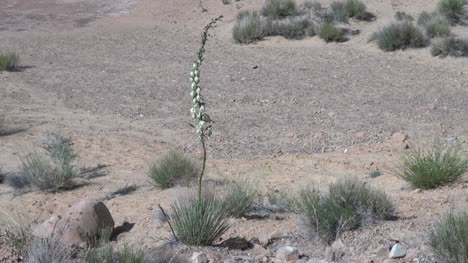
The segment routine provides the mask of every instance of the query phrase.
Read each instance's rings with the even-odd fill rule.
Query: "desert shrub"
[[[451,37],[444,37],[442,38],[437,38],[432,40],[431,47],[431,54],[434,56],[441,56],[468,57],[468,40],[464,40]]]
[[[446,184],[455,180],[463,174],[468,168],[468,159],[464,158],[460,152],[460,148],[449,146],[444,146],[437,142],[435,145],[426,149],[414,147],[401,157],[401,164],[396,170],[396,175],[408,182],[414,187],[425,189],[434,188]]]
[[[247,181],[238,181],[234,182],[231,182],[227,185],[224,196],[222,198],[223,205],[225,206],[229,215],[235,217],[242,217],[252,209],[254,203],[255,195],[256,191],[251,182]]]
[[[308,36],[312,37],[316,35],[316,30],[315,25],[311,25],[306,28],[306,32]]]
[[[289,211],[293,212],[297,210],[297,201],[295,197],[291,193],[286,191],[287,190],[279,190],[281,191],[268,192],[267,195],[267,200],[270,205],[272,205],[276,206],[285,211]]]
[[[17,68],[19,61],[19,56],[14,53],[11,53],[7,54],[0,54],[0,71],[6,70],[9,71],[14,70]]]
[[[170,222],[178,239],[183,243],[187,245],[203,246],[208,245],[212,245],[229,227],[228,220],[229,212],[226,206],[222,203],[213,198],[197,198],[199,199],[184,201],[180,201],[172,205],[172,213],[170,217]]]
[[[428,43],[420,29],[409,22],[404,22],[402,23],[393,23],[384,27],[382,30],[374,34],[373,38],[375,38],[380,49],[387,51],[394,51],[400,49],[413,48],[424,47]]]
[[[74,151],[72,147],[73,143],[72,143],[70,138],[65,137],[60,133],[49,133],[44,135],[40,137],[40,142],[43,148],[47,151],[49,156],[54,160],[64,165],[71,164],[78,156]]]
[[[130,247],[131,246],[125,245],[121,250],[115,250],[110,244],[106,244],[89,251],[85,258],[87,263],[141,263],[145,262],[145,254],[143,250]]]
[[[366,16],[366,7],[364,3],[358,0],[347,0],[345,4],[345,7],[347,14],[348,17],[353,18],[360,19],[364,19]]]
[[[321,38],[327,42],[333,42],[331,41],[339,42],[344,40],[344,34],[342,30],[329,23],[325,23],[320,26],[320,30],[319,34],[320,38]]]
[[[0,134],[1,136],[4,131],[4,127],[5,128],[4,126],[5,120],[5,114],[0,112]]]
[[[317,189],[309,188],[300,192],[298,201],[300,210],[304,214],[307,224],[312,232],[317,235],[320,239],[326,242],[335,240],[342,232],[354,229],[366,222],[377,219],[388,219],[392,217],[394,208],[388,196],[383,192],[375,190],[356,180],[349,179],[330,185],[328,195],[321,195]]]
[[[424,13],[421,13],[418,19],[418,24],[424,28],[426,33],[429,38],[450,36],[450,25],[448,20],[443,16],[436,14],[430,14],[426,12],[422,12]]]
[[[291,19],[287,19],[289,20],[279,21],[273,23],[272,27],[269,31],[269,35],[277,35],[282,36],[288,39],[300,39],[304,37],[306,33],[306,28],[310,25],[308,21],[304,19],[305,20],[297,19],[295,20]]]
[[[403,11],[397,11],[395,14],[395,19],[399,21],[412,21],[415,19],[412,16]]]
[[[31,239],[31,225],[27,219],[23,216],[19,214],[13,214],[0,210],[0,237],[4,238],[8,243],[15,246],[16,248],[21,249],[25,248]]]
[[[441,0],[438,4],[438,10],[441,14],[445,15],[448,19],[454,23],[458,22],[461,18],[463,15],[463,11],[465,3],[466,5],[466,0]]]
[[[430,234],[430,247],[440,262],[455,263],[464,262],[468,262],[468,212],[464,212],[458,214],[450,213],[442,220],[437,224]]]
[[[21,161],[22,171],[26,175],[29,182],[40,190],[48,192],[55,192],[61,190],[68,189],[74,186],[74,180],[78,175],[78,173],[74,166],[70,163],[63,163],[49,156],[39,153],[34,153],[24,156]]]
[[[177,152],[169,152],[153,163],[149,169],[148,176],[152,179],[154,184],[159,188],[164,189],[172,187],[179,184],[186,185],[195,180],[198,174],[199,170],[197,164],[193,160],[181,153]]]
[[[331,15],[333,20],[336,21],[343,22],[347,22],[349,16],[346,8],[346,3],[341,1],[335,1],[330,4],[331,12],[328,14]]]
[[[25,260],[26,263],[55,263],[70,262],[72,259],[72,252],[64,245],[60,242],[53,239],[49,239],[33,238],[29,243],[26,249],[26,253]]]
[[[293,0],[266,0],[266,1],[262,9],[262,15],[265,16],[275,19],[279,18],[283,18],[297,13],[296,2]]]
[[[246,44],[252,43],[262,39],[266,35],[263,27],[263,23],[257,12],[254,11],[252,12],[247,11],[239,13],[237,22],[233,28],[232,34],[233,38],[237,43],[241,43]]]

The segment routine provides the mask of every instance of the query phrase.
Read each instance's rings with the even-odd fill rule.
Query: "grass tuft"
[[[468,212],[464,212],[459,214],[449,213],[443,220],[438,223],[430,234],[429,238],[430,240],[430,247],[438,259],[442,262],[451,263],[468,262]]]
[[[468,40],[464,40],[451,37],[445,37],[441,38],[437,38],[432,40],[431,49],[431,54],[434,56],[440,56],[444,57],[448,56],[459,57],[468,57]]]
[[[300,210],[305,216],[306,222],[313,234],[317,235],[322,241],[327,242],[333,241],[340,236],[343,232],[357,228],[366,222],[378,219],[390,219],[394,213],[394,208],[388,196],[383,192],[370,188],[363,183],[353,179],[347,179],[340,182],[330,185],[328,195],[322,196],[317,189],[311,188],[301,191],[298,200]]]
[[[414,18],[410,15],[403,11],[397,11],[394,16],[397,21],[402,21],[400,22],[406,21],[410,21],[410,22],[414,20]]]
[[[8,53],[10,54],[0,54],[0,71],[6,70],[7,71],[13,71],[16,69],[17,69],[19,61],[19,57],[17,54],[13,53]]]
[[[172,205],[172,213],[170,217],[170,222],[178,239],[183,243],[187,245],[202,246],[207,246],[211,245],[220,238],[223,233],[229,228],[228,218],[229,214],[227,207],[221,202],[218,201],[213,198],[200,198],[195,200],[181,201]]]
[[[447,17],[452,23],[456,23],[460,21],[462,19],[464,6],[466,4],[466,0],[441,0],[438,4],[438,12],[439,12]]]
[[[293,0],[266,0],[262,10],[262,15],[273,19],[284,18],[293,15],[297,13],[297,9],[296,2]]]
[[[340,42],[344,40],[344,32],[340,29],[329,23],[325,23],[320,26],[320,30],[319,34],[320,38],[321,38],[327,42],[331,42],[335,41],[336,42]]]
[[[402,23],[393,23],[384,27],[382,30],[374,34],[373,38],[375,38],[380,49],[387,51],[394,51],[399,49],[414,48],[423,47],[427,45],[427,41],[420,29],[409,22],[404,22]]]
[[[236,182],[230,182],[226,188],[225,194],[222,198],[222,203],[226,208],[230,216],[237,217],[242,217],[247,213],[251,211],[254,203],[255,195],[256,191],[251,182],[247,181],[238,181]]]
[[[361,19],[365,19],[367,14],[366,9],[366,7],[364,3],[358,0],[347,0],[345,6],[345,7],[348,17],[352,18]]]
[[[402,156],[401,160],[401,164],[396,171],[396,175],[408,182],[415,188],[428,189],[437,187],[454,181],[466,171],[468,170],[468,159],[463,158],[459,148],[448,146],[444,146],[439,143],[437,143],[428,149],[416,148],[411,149],[408,153]]]
[[[148,175],[153,181],[156,186],[161,189],[166,189],[172,187],[176,185],[187,185],[196,179],[199,172],[198,166],[193,160],[186,156],[182,153],[176,152],[169,152],[154,162],[151,166],[149,170]]]
[[[26,249],[26,253],[25,262],[28,263],[55,263],[68,262],[72,261],[72,251],[60,242],[56,240],[52,239],[47,239],[33,238],[29,243]]]
[[[269,31],[269,35],[273,35],[282,36],[288,39],[301,39],[305,37],[306,33],[306,29],[310,24],[308,20],[304,19],[285,19],[287,20],[278,21],[274,22],[271,27]]]
[[[436,14],[431,14],[424,12],[422,13],[421,13],[418,19],[418,25],[422,26],[425,30],[426,34],[429,38],[440,37],[446,37],[450,35],[450,24],[449,22],[444,16]]]
[[[143,250],[139,249],[133,248],[127,245],[124,246],[123,249],[117,250],[114,249],[111,244],[104,244],[99,247],[95,248],[88,252],[85,258],[87,263],[112,263],[116,262],[121,263],[141,263],[145,262],[145,254]]]

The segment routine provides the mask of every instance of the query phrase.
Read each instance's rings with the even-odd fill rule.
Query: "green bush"
[[[236,182],[230,182],[226,188],[226,190],[222,199],[222,203],[226,208],[229,215],[235,217],[241,217],[250,212],[253,206],[255,197],[256,190],[249,181],[238,181]]]
[[[432,56],[439,56],[446,57],[444,56],[464,57],[468,57],[468,40],[464,40],[451,37],[445,37],[441,38],[437,38],[432,40],[431,51]]]
[[[329,23],[325,23],[320,26],[320,31],[319,35],[320,37],[321,38],[327,42],[333,42],[331,41],[339,42],[344,40],[344,34],[342,30]]]
[[[378,170],[375,170],[369,173],[369,175],[370,178],[375,178],[380,176],[381,174],[382,173]]]
[[[133,248],[127,245],[125,245],[123,249],[116,251],[110,244],[106,244],[99,247],[95,248],[88,252],[85,258],[87,263],[141,263],[145,262],[145,254],[143,250]]]
[[[164,189],[172,187],[176,185],[187,185],[196,179],[198,175],[199,171],[198,167],[195,162],[183,154],[176,152],[169,152],[156,161],[152,164],[148,173],[148,176],[152,179],[154,184],[161,189]]]
[[[18,66],[19,60],[19,56],[14,53],[11,53],[7,54],[0,54],[0,71],[6,70],[9,71],[15,70]]]
[[[426,12],[422,12],[424,13],[421,13],[418,19],[418,24],[424,28],[426,33],[429,38],[450,36],[450,25],[448,20],[443,16],[436,14],[430,14]]]
[[[464,212],[459,214],[450,213],[436,225],[435,229],[430,234],[430,246],[436,256],[441,262],[452,263],[468,262],[468,213]]]
[[[195,200],[181,201],[172,205],[172,213],[169,220],[179,241],[187,245],[202,246],[207,246],[212,244],[221,237],[221,236],[229,227],[228,218],[229,220],[229,212],[226,206],[222,203],[213,198],[201,198]]]
[[[437,187],[446,184],[455,180],[463,174],[468,168],[468,159],[463,158],[459,148],[444,146],[438,143],[428,149],[422,149],[414,148],[409,150],[409,152],[402,156],[400,165],[396,171],[397,176],[398,176],[411,184],[414,188],[428,189]]]
[[[351,18],[361,19],[365,19],[366,17],[366,7],[364,3],[358,0],[347,0],[345,5],[346,13],[347,11],[347,16]]]
[[[463,11],[465,3],[466,5],[466,0],[441,0],[438,4],[438,10],[441,14],[445,15],[448,19],[454,23],[455,23],[459,21],[463,15]]]
[[[399,49],[414,48],[423,47],[427,45],[427,41],[420,29],[415,26],[409,22],[405,22],[401,23],[393,23],[384,27],[382,30],[374,34],[373,38],[375,38],[380,49],[387,51],[394,51]]]
[[[297,12],[296,2],[293,0],[266,0],[262,10],[262,15],[265,16],[275,19],[282,18],[296,14]]]
[[[348,12],[346,8],[346,3],[341,1],[335,1],[330,4],[331,12],[329,12],[329,17],[331,14],[332,18],[331,18],[326,19],[328,20],[332,19],[334,21],[343,22],[347,22],[348,20]]]
[[[388,196],[383,192],[375,190],[356,180],[347,179],[337,183],[330,185],[328,195],[322,196],[316,189],[312,188],[307,189],[300,192],[298,201],[300,210],[304,214],[307,224],[312,232],[319,237],[322,241],[329,242],[335,240],[342,232],[354,229],[358,227],[367,221],[378,219],[390,219],[394,213],[394,208]]]
[[[399,21],[413,21],[414,19],[413,17],[405,12],[401,11],[397,11],[395,14],[395,19]]]

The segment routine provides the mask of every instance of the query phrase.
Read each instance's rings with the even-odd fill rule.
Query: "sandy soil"
[[[168,229],[154,224],[153,210],[159,203],[167,208],[183,189],[155,190],[145,176],[150,161],[172,148],[198,154],[198,141],[188,125],[190,104],[188,73],[200,40],[201,29],[212,18],[223,15],[224,19],[213,31],[207,46],[206,59],[202,69],[202,79],[209,113],[216,122],[209,146],[208,178],[248,178],[259,180],[259,193],[285,189],[296,190],[311,182],[324,190],[329,183],[347,176],[358,177],[389,193],[396,204],[399,220],[371,226],[342,237],[349,252],[348,263],[369,254],[381,244],[388,244],[392,231],[405,229],[416,232],[419,240],[413,247],[421,254],[428,254],[424,241],[427,228],[447,210],[468,207],[468,179],[466,175],[457,183],[440,189],[417,193],[390,172],[397,162],[397,153],[404,151],[401,142],[392,141],[392,135],[398,132],[407,134],[411,143],[419,143],[439,138],[468,143],[468,59],[432,58],[427,48],[386,53],[367,41],[371,34],[391,20],[395,11],[404,10],[414,15],[423,10],[434,10],[435,0],[406,2],[392,0],[364,1],[377,18],[374,22],[354,22],[349,26],[363,31],[346,43],[326,44],[316,37],[294,42],[279,38],[270,38],[253,45],[244,46],[233,43],[230,35],[237,11],[247,9],[260,9],[261,0],[243,0],[226,6],[219,0],[128,1],[50,0],[2,0],[0,4],[0,51],[16,51],[21,56],[23,71],[0,73],[0,110],[8,115],[7,125],[18,132],[0,138],[0,167],[7,172],[17,171],[20,155],[35,149],[38,136],[48,131],[61,131],[72,138],[84,165],[109,164],[107,176],[82,181],[87,185],[72,191],[54,194],[29,193],[17,196],[8,186],[0,185],[0,209],[24,214],[39,222],[85,198],[97,198],[127,184],[135,183],[142,186],[136,193],[106,202],[118,225],[126,221],[136,223],[134,228],[120,239],[153,248],[163,243],[169,235]],[[281,228],[296,239],[285,239],[301,248],[301,252],[310,257],[323,258],[323,248],[310,245],[296,216],[284,214],[277,220],[247,221],[237,220],[227,236],[255,237]],[[368,173],[377,168],[384,174],[376,179],[367,178]],[[458,26],[453,31],[466,38],[468,29]]]

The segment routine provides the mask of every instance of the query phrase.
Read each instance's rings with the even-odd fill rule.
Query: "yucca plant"
[[[223,203],[218,201],[214,198],[204,198],[202,195],[202,182],[207,158],[206,143],[207,138],[211,135],[212,121],[210,117],[205,111],[206,104],[202,96],[202,89],[200,85],[200,67],[203,61],[203,55],[205,51],[205,46],[208,36],[208,30],[223,16],[220,16],[209,23],[204,29],[202,36],[201,46],[198,50],[197,54],[197,58],[193,64],[193,69],[190,73],[191,89],[190,95],[192,99],[193,105],[191,111],[191,115],[195,122],[194,127],[202,148],[203,155],[202,160],[202,166],[198,182],[198,194],[196,199],[186,201],[182,201],[172,204],[172,213],[169,218],[169,223],[175,238],[188,245],[211,245],[229,228],[228,219],[228,211]],[[160,207],[164,215],[166,215],[162,208]]]

